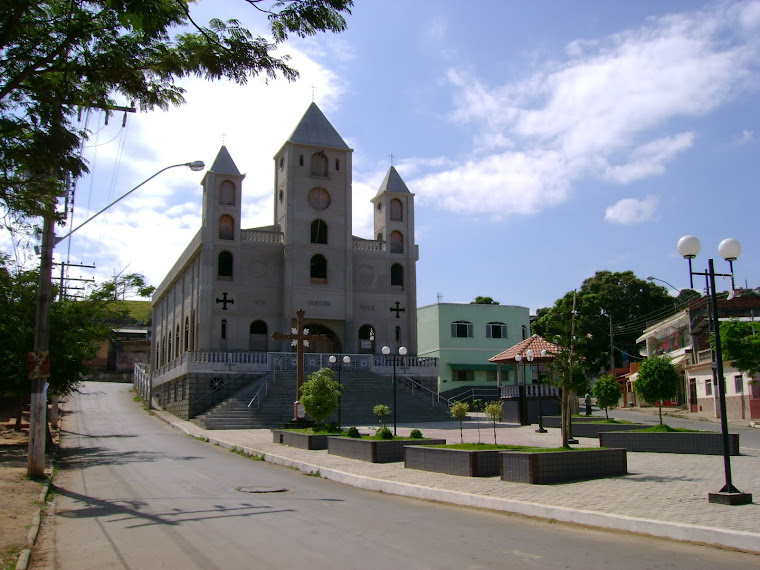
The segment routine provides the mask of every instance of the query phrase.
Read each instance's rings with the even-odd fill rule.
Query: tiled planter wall
[[[717,455],[723,455],[722,433],[705,432],[671,432],[667,433],[649,432],[610,432],[600,434],[600,446],[605,447],[622,447],[629,451]],[[730,455],[739,455],[739,434],[729,434],[729,445]]]
[[[445,444],[446,440],[440,439],[396,440],[382,440],[356,439],[345,437],[328,436],[328,453],[374,463],[384,463],[404,461],[404,446],[430,445]]]
[[[500,475],[500,450],[467,450],[444,448],[437,448],[421,446],[406,447],[404,460],[406,468],[415,469],[461,476],[478,477],[487,477]]]
[[[627,474],[626,449],[596,449],[594,450],[562,451],[555,452],[527,453],[509,451],[500,453],[502,462],[501,479],[505,481],[535,484],[545,484],[603,477],[613,477]]]
[[[327,434],[309,434],[284,430],[272,430],[273,436],[273,442],[282,444],[297,448],[311,450],[322,450],[327,449]]]

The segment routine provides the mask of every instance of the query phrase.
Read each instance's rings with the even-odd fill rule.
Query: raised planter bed
[[[404,461],[404,446],[410,446],[446,444],[444,439],[410,439],[392,440],[356,439],[347,437],[327,436],[327,453],[374,463],[386,463]]]
[[[573,421],[571,429],[573,437],[584,437],[597,438],[603,433],[613,431],[617,431],[621,432],[633,430],[639,430],[651,426],[644,424],[631,424],[617,423],[593,422],[579,422]]]
[[[622,447],[629,451],[640,452],[676,453],[692,454],[723,455],[722,433],[713,432],[648,432],[612,431],[600,434],[600,445],[604,447]],[[739,434],[729,434],[729,455],[739,455]]]
[[[509,451],[501,452],[501,479],[505,481],[535,484],[546,484],[604,477],[613,477],[627,474],[627,458],[625,449],[593,449],[591,450],[579,450],[540,452],[527,452]]]
[[[543,416],[543,427],[548,428],[561,428],[561,416]],[[587,416],[577,417],[573,416],[572,421],[573,426],[574,424],[582,422],[591,422],[602,421],[606,419],[605,417],[597,416]]]
[[[297,448],[311,450],[320,450],[327,449],[327,434],[310,434],[286,430],[273,429],[273,442],[282,444]]]
[[[405,449],[404,460],[404,468],[409,468],[453,475],[475,477],[487,477],[500,475],[500,450],[469,450],[420,446],[410,446]]]

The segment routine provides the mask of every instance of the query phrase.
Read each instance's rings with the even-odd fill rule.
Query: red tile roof
[[[561,351],[560,347],[552,343],[537,335],[533,335],[508,349],[490,358],[489,362],[506,362],[515,360],[515,356],[520,355],[523,359],[528,349],[532,349],[534,353],[534,362],[546,361],[555,357],[553,356]],[[546,356],[542,357],[541,354],[542,350],[546,350]]]

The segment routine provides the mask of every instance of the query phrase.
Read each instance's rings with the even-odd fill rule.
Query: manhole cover
[[[270,493],[278,493],[287,492],[286,488],[256,486],[256,487],[251,486],[249,487],[238,487],[236,490],[240,492],[257,494]]]

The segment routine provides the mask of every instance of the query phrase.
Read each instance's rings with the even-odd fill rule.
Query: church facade
[[[203,180],[202,226],[153,295],[152,387],[166,399],[184,400],[203,390],[192,382],[193,376],[205,376],[202,365],[224,360],[223,366],[207,374],[242,373],[272,368],[272,355],[292,352],[289,340],[274,341],[273,332],[288,333],[296,326],[296,312],[302,308],[309,334],[322,336],[305,350],[314,354],[348,354],[368,357],[354,359],[372,367],[372,356],[380,357],[382,346],[407,348],[409,355],[417,355],[416,268],[418,253],[414,230],[414,197],[392,165],[370,204],[374,213],[374,235],[367,239],[352,234],[352,151],[316,105],[312,103],[286,142],[274,156],[274,212],[271,226],[242,229],[241,218],[245,174],[240,173],[229,151],[223,145]]]

